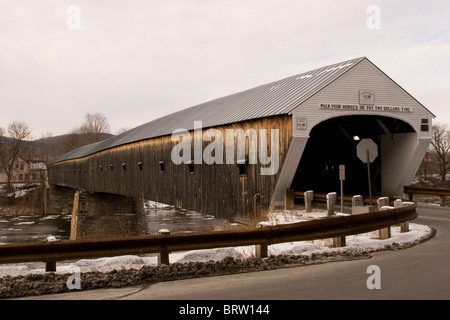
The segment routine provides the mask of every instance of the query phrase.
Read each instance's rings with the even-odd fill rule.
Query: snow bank
[[[384,240],[378,240],[378,231],[345,237],[347,246],[339,248],[331,248],[331,239],[282,243],[269,246],[269,254],[273,256],[282,255],[309,255],[328,252],[354,254],[358,254],[383,250],[405,248],[419,243],[432,235],[433,231],[430,227],[422,225],[410,223],[410,231],[406,233],[400,233],[400,227],[391,227],[391,238]],[[124,269],[139,269],[144,266],[157,265],[157,255],[151,255],[147,257],[131,255],[94,259],[83,259],[78,261],[58,263],[57,273],[66,273],[75,266],[79,268],[81,272],[105,272]],[[254,257],[255,253],[254,246],[243,246],[245,247],[221,248],[206,250],[194,250],[186,252],[169,254],[170,263],[176,263],[219,261],[229,257],[243,259]],[[275,224],[290,223],[325,217],[326,213],[319,211],[311,213],[289,211],[291,212],[279,212],[268,214],[268,224]],[[23,275],[35,273],[45,273],[45,263],[23,263],[11,265],[0,265],[0,277]]]

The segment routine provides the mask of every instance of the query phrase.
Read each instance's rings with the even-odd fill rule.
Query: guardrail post
[[[402,200],[400,199],[398,199],[394,201],[394,207],[397,208],[408,206],[414,203],[412,202],[402,202]],[[409,226],[409,221],[405,221],[407,222],[400,223],[400,232],[403,233],[408,232],[410,231]]]
[[[45,272],[56,272],[56,261],[48,261],[46,262],[45,263]]]
[[[346,237],[344,236],[340,237],[337,237],[333,238],[333,245],[331,246],[336,247],[345,247],[346,245]]]
[[[386,227],[386,228],[379,229],[379,239],[382,240],[389,239],[391,236],[391,231],[390,227]],[[392,209],[394,209],[394,207],[388,206],[383,206],[379,209],[382,211]]]
[[[377,199],[377,203],[378,209],[379,211],[392,209],[395,208],[390,206],[390,201],[389,197],[381,197]],[[391,232],[390,227],[385,228],[379,229],[379,238],[380,240],[389,239],[391,236]]]
[[[314,192],[311,190],[308,191],[304,192],[305,212],[312,212],[312,202],[314,199]]]
[[[268,245],[266,244],[257,244],[259,245],[255,245],[255,257],[260,259],[268,257]],[[260,222],[255,226],[258,228],[263,228],[268,226],[269,224],[265,222]]]
[[[284,200],[284,209],[286,210],[290,210],[294,209],[295,190],[291,189],[285,189]]]
[[[335,205],[337,201],[337,193],[335,192],[331,192],[333,193],[328,193],[326,197],[327,203],[327,216],[329,217],[334,216],[335,212]]]
[[[157,256],[158,260],[157,258],[158,267],[159,266],[162,264],[169,265],[169,253],[168,251],[163,249]],[[170,235],[170,231],[167,229],[161,229],[157,231],[159,235]]]
[[[413,201],[413,193],[409,192],[408,194],[407,192],[408,199],[409,201]]]

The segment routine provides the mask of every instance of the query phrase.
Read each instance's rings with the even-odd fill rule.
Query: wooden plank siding
[[[151,200],[228,219],[235,217],[248,217],[253,211],[254,196],[259,192],[262,210],[269,207],[272,194],[285,159],[292,135],[292,117],[287,115],[257,119],[218,127],[224,138],[223,154],[225,164],[194,164],[194,173],[189,172],[188,164],[177,165],[172,162],[171,151],[178,142],[171,141],[171,135],[163,136],[124,145],[105,150],[83,158],[63,161],[49,165],[49,183],[88,191],[109,193]],[[247,176],[241,176],[236,161],[237,149],[235,137],[235,163],[226,165],[226,153],[225,142],[227,129],[241,129],[245,131],[252,128],[258,133],[260,129],[267,129],[268,155],[272,150],[270,135],[271,129],[277,129],[279,134],[279,168],[275,175],[261,175],[260,169],[267,166],[261,164],[259,160],[260,149],[258,144],[258,163],[247,165]],[[203,150],[211,142],[203,140]],[[160,167],[160,161],[164,161],[164,172]],[[191,131],[192,142],[194,133]],[[204,128],[203,133],[208,129]]]

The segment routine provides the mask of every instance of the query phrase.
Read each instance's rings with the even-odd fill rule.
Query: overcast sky
[[[450,87],[450,0],[369,1],[363,0],[332,1],[266,0],[132,0],[128,1],[60,0],[0,0],[0,126],[5,127],[14,120],[25,121],[33,131],[34,139],[46,133],[63,134],[80,125],[86,113],[103,113],[109,121],[112,134],[124,128],[132,128],[178,110],[220,97],[327,65],[362,56],[370,60],[436,115],[436,121],[450,123],[449,91]],[[379,14],[371,9],[370,4],[379,8]]]

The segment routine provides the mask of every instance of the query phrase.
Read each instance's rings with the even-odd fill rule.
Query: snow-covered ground
[[[328,239],[309,241],[292,242],[269,245],[269,255],[309,255],[328,252],[333,253],[351,253],[358,254],[382,250],[408,247],[430,237],[433,231],[427,226],[410,223],[410,231],[406,233],[400,233],[400,227],[391,227],[391,239],[379,240],[377,231],[346,237],[346,246],[339,248],[331,248],[332,239]],[[157,257],[153,255],[147,257],[129,255],[94,259],[84,259],[73,262],[62,262],[57,264],[57,273],[72,273],[75,266],[82,272],[105,272],[123,269],[138,269],[147,265],[157,265]],[[220,248],[208,250],[195,250],[186,252],[170,254],[169,258],[171,263],[219,261],[227,257],[242,259],[254,257],[255,253],[254,245],[241,247]],[[316,211],[310,214],[300,210],[299,211],[279,212],[268,214],[266,224],[280,224],[291,223],[325,217],[326,213],[322,211]],[[45,272],[45,265],[41,263],[23,263],[19,264],[0,265],[0,277],[9,275],[14,276]]]

